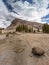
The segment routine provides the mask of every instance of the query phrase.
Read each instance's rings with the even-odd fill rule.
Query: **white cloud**
[[[47,9],[49,2],[49,0],[31,0],[36,3],[34,5],[33,3],[31,4],[28,2],[27,1],[23,2],[21,1],[23,0],[18,1],[18,0],[14,3],[12,2],[15,0],[7,0],[8,4],[10,4],[12,6],[13,10],[14,11],[18,14],[16,14],[13,12],[9,12],[6,7],[2,0],[0,0],[0,19],[1,23],[0,21],[0,27],[6,27],[10,25],[12,20],[17,17],[22,19],[30,21],[35,22],[45,23],[46,21],[47,20],[43,21],[42,18],[43,17],[49,14],[49,8]],[[6,23],[6,25],[2,24],[5,23]],[[49,19],[48,18],[48,20],[49,20]],[[4,21],[4,22],[3,23],[3,21]]]
[[[41,21],[42,17],[43,17],[49,14],[49,9],[47,9],[49,2],[49,0],[34,0],[32,1],[36,3],[34,5],[29,3],[30,2],[25,1],[24,4],[21,0],[19,1],[14,2],[16,3],[11,3],[11,5],[13,8],[13,10],[19,14],[20,18],[31,21],[37,20],[35,21],[39,22],[37,21],[41,22],[42,20]]]
[[[14,12],[9,12],[2,0],[0,0],[0,27],[4,28],[2,27],[6,28],[7,27],[11,24],[11,22],[15,17],[17,17],[19,16],[13,13]]]

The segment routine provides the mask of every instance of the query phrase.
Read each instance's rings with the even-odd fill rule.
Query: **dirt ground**
[[[36,34],[30,33],[32,34],[28,33],[18,33],[20,34],[17,33],[15,34],[11,34],[7,37],[6,38],[6,34],[2,35],[0,35],[0,65],[49,65],[49,34]],[[34,46],[42,47],[45,51],[45,52],[44,56],[39,57],[35,56],[31,53],[33,47],[36,47]]]

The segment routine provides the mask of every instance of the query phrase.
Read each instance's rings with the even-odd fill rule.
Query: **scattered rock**
[[[32,54],[29,54],[30,57],[32,57]]]
[[[18,47],[16,48],[15,48],[14,52],[19,53],[23,52],[24,50],[24,48]]]
[[[9,34],[6,34],[6,37],[9,37]]]
[[[44,55],[45,51],[41,48],[37,47],[33,47],[32,49],[32,53],[35,55],[40,56]]]

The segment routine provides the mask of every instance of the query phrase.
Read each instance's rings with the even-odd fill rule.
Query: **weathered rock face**
[[[32,47],[32,53],[35,55],[40,56],[44,55],[45,51],[43,49],[38,47],[34,47],[33,49]]]

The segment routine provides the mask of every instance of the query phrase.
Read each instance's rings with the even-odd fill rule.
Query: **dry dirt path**
[[[12,35],[12,36],[2,40],[0,40],[0,65],[49,65],[49,34],[28,34],[30,33],[26,34],[14,35]],[[45,56],[39,57],[37,57],[32,54],[31,53],[32,46],[33,48],[34,46],[38,46],[41,47],[46,51]],[[19,49],[16,53],[16,51],[19,47]],[[23,51],[20,50],[23,49]],[[21,52],[18,52],[19,51]]]

